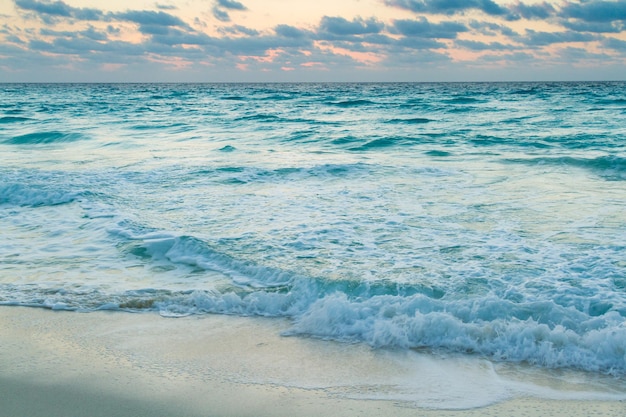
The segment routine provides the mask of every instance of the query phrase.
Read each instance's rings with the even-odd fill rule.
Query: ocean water
[[[280,317],[290,322],[284,336],[307,337],[368,345],[376,349],[402,349],[468,355],[496,363],[528,364],[539,369],[567,369],[624,379],[626,368],[626,83],[221,84],[3,84],[0,92],[0,304],[80,311],[116,310],[174,317],[209,314]]]

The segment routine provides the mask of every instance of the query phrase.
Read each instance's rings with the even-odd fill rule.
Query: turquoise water
[[[292,324],[286,335],[365,343],[377,348],[423,349],[474,355],[497,362],[529,363],[540,368],[566,368],[623,376],[626,369],[626,83],[445,83],[435,84],[171,84],[0,85],[0,304],[83,311],[106,310],[157,312],[166,317],[209,313],[287,318]]]

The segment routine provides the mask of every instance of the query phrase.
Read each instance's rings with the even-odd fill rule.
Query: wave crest
[[[77,141],[85,139],[85,136],[79,133],[64,132],[56,131],[46,131],[42,132],[37,132],[16,136],[13,137],[5,141],[5,143],[15,145],[28,145],[49,144],[71,142]]]
[[[31,187],[19,184],[9,184],[7,185],[0,185],[0,204],[5,204],[17,206],[29,206],[34,207],[59,205],[69,203],[75,201],[82,193],[62,190],[50,190],[38,187]]]

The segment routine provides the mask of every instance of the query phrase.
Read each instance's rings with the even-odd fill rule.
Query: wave
[[[606,98],[597,100],[595,102],[601,105],[607,105],[626,106],[626,99],[622,98],[615,98],[613,99],[609,98]]]
[[[595,158],[585,158],[567,157],[551,157],[529,158],[506,159],[504,162],[509,163],[516,163],[536,165],[560,165],[586,169],[606,179],[613,180],[626,180],[626,158],[618,156],[603,156]]]
[[[483,100],[472,97],[454,97],[447,100],[446,103],[455,104],[472,104],[481,103],[485,101]]]
[[[319,178],[343,178],[355,174],[362,175],[371,172],[372,168],[363,163],[356,163],[354,164],[322,164],[309,167],[285,167],[273,169],[267,169],[252,167],[226,166],[213,169],[204,169],[191,173],[194,175],[199,175],[213,177],[219,181],[231,184],[244,184],[262,182],[287,181],[296,179]],[[235,148],[227,147],[219,149],[224,152],[233,152]]]
[[[232,101],[259,101],[266,102],[287,101],[309,96],[310,95],[300,91],[291,93],[287,91],[281,92],[270,90],[260,89],[262,90],[256,90],[248,91],[248,94],[244,95],[236,94],[225,94],[220,97],[221,100]]]
[[[140,124],[132,125],[127,128],[138,131],[152,130],[173,129],[171,130],[178,133],[181,132],[185,132],[190,131],[194,129],[193,127],[185,123],[177,122],[172,123],[168,123],[164,124],[160,123]]]
[[[351,150],[360,151],[364,151],[395,146],[400,142],[393,138],[377,138],[366,143],[358,147],[351,148]]]
[[[589,305],[585,310],[560,305],[551,300],[516,302],[491,295],[459,298],[447,297],[443,290],[427,285],[404,285],[391,282],[374,282],[324,279],[260,265],[222,253],[197,237],[154,232],[138,236],[123,230],[118,232],[127,242],[130,256],[140,256],[151,262],[168,262],[194,266],[203,270],[220,272],[230,279],[230,284],[208,290],[191,289],[184,291],[150,288],[117,293],[91,287],[83,289],[74,287],[41,290],[33,287],[0,284],[0,304],[34,306],[52,309],[89,311],[98,310],[153,311],[167,317],[206,314],[224,314],[246,316],[285,317],[293,323],[284,336],[303,336],[347,342],[366,343],[376,348],[430,349],[473,354],[499,361],[524,362],[550,368],[573,368],[616,375],[626,375],[625,351],[626,341],[625,311],[621,312],[609,305],[599,309]]]
[[[223,314],[289,318],[292,326],[283,334],[368,344],[375,348],[429,349],[473,354],[499,361],[524,362],[550,368],[574,368],[617,375],[626,375],[625,349],[626,341],[626,306],[606,300],[598,295],[587,297],[584,303],[563,303],[550,298],[506,299],[489,292],[457,294],[426,280],[401,283],[383,279],[374,281],[306,275],[297,271],[268,266],[225,252],[218,241],[210,241],[196,236],[149,229],[137,223],[122,220],[108,230],[122,254],[130,259],[135,259],[154,270],[170,271],[183,267],[188,267],[199,280],[186,282],[184,291],[163,287],[116,291],[106,284],[97,286],[90,283],[83,286],[58,284],[57,287],[0,283],[0,304],[32,306],[60,310],[92,311],[97,310],[152,311],[167,317],[206,314]]]
[[[262,101],[281,101],[292,100],[303,95],[299,94],[296,93],[292,95],[288,94],[271,94],[267,96],[261,98]]]
[[[252,115],[246,116],[236,118],[235,121],[254,121],[273,122],[277,121],[282,118],[278,116],[270,114],[256,114]]]
[[[175,264],[182,264],[199,268],[203,270],[216,271],[230,278],[234,284],[240,287],[257,288],[274,288],[286,285],[294,278],[292,273],[273,268],[259,266],[242,260],[238,260],[213,248],[204,241],[195,237],[185,235],[179,236],[160,232],[156,232],[139,235],[135,235],[123,229],[117,229],[110,232],[128,239],[124,251],[142,257],[147,257],[151,260],[166,260]]]
[[[24,145],[49,144],[71,142],[82,140],[87,138],[83,134],[77,133],[71,133],[56,131],[51,131],[47,132],[38,132],[16,136],[4,141],[5,143],[15,145]]]
[[[553,145],[544,141],[538,140],[524,140],[512,141],[508,138],[501,137],[489,135],[478,134],[467,140],[471,143],[478,146],[493,146],[508,145],[508,144],[520,147],[545,149],[553,147]]]
[[[345,341],[363,341],[375,347],[428,348],[478,354],[502,361],[525,362],[551,368],[571,367],[591,371],[621,374],[626,372],[623,347],[626,342],[626,327],[622,325],[625,317],[614,311],[605,314],[600,318],[592,317],[582,312],[563,307],[549,301],[518,304],[496,298],[486,297],[482,299],[451,302],[437,301],[419,294],[410,297],[388,296],[376,296],[360,301],[352,300],[345,294],[334,294],[318,300],[304,313],[296,319],[290,334],[300,334]]]
[[[237,101],[243,101],[248,99],[247,97],[236,95],[228,95],[221,97],[222,100]]]
[[[224,152],[233,152],[238,149],[237,148],[231,145],[226,145],[218,149],[219,151]]]
[[[528,87],[524,87],[518,88],[509,92],[508,94],[513,95],[526,95],[531,96],[535,95],[540,94],[543,92],[542,88],[539,86],[530,86]]]
[[[425,124],[434,121],[434,120],[426,118],[410,118],[404,119],[398,118],[396,119],[392,119],[387,121],[387,123],[400,124]]]
[[[69,203],[74,201],[82,195],[82,193],[62,190],[52,190],[41,187],[36,187],[19,184],[7,184],[5,185],[0,185],[0,205],[6,204],[16,206],[29,206],[34,207],[59,205]]]
[[[423,153],[426,155],[434,157],[445,157],[450,156],[453,154],[447,151],[437,150],[430,150]]]
[[[334,106],[345,108],[354,107],[366,106],[375,104],[373,101],[365,99],[353,99],[351,100],[345,100],[330,102],[327,104]]]
[[[5,116],[0,118],[0,124],[13,123],[26,121],[31,120],[31,119],[27,117],[9,116]]]
[[[282,117],[274,114],[258,113],[260,114],[255,114],[238,117],[233,120],[236,122],[245,122],[254,121],[276,123],[277,126],[284,123],[305,124],[310,126],[313,125],[335,125],[335,122],[331,122],[320,120],[302,118],[294,117],[296,118]]]
[[[366,151],[375,150],[383,148],[387,148],[403,146],[411,146],[421,142],[421,139],[418,137],[383,137],[370,140],[363,144],[359,146],[354,146],[349,148],[348,150],[353,151]]]

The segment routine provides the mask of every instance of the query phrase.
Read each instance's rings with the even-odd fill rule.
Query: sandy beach
[[[154,314],[138,314],[99,312],[86,314],[17,307],[2,307],[0,311],[0,369],[0,416],[203,416],[375,416],[384,415],[407,416],[538,416],[623,416],[626,412],[626,402],[609,395],[605,401],[514,396],[479,408],[434,409],[431,401],[426,408],[417,401],[399,400],[393,387],[399,374],[405,372],[395,356],[373,350],[366,346],[279,336],[288,325],[284,321],[223,316],[209,316],[166,319]],[[469,387],[473,381],[463,381]]]

